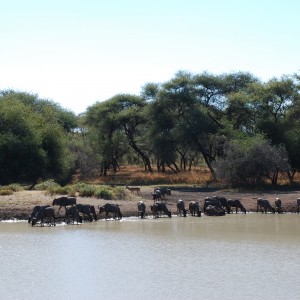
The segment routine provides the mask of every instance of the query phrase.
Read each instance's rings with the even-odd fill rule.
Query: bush
[[[47,192],[52,195],[56,194],[63,195],[67,195],[68,193],[68,189],[67,187],[63,187],[59,185],[55,186],[50,186],[47,188]]]
[[[13,191],[8,189],[1,189],[0,191],[0,195],[3,196],[8,195],[12,195],[13,193]]]
[[[95,195],[97,198],[101,198],[104,199],[109,200],[113,199],[113,196],[111,190],[108,189],[110,188],[105,187],[101,187],[96,190]]]
[[[53,179],[52,179],[42,182],[39,183],[34,186],[34,189],[37,190],[48,190],[49,188],[60,187],[60,185],[56,183]]]
[[[248,184],[253,185],[262,183],[266,180],[271,180],[272,184],[276,184],[278,172],[287,172],[289,168],[286,152],[284,148],[277,148],[264,139],[255,137],[253,140],[239,141],[231,142],[224,157],[216,162],[215,165],[217,175],[220,179],[224,179],[233,184]]]
[[[114,188],[113,187],[112,194],[113,199],[125,199],[126,197],[125,188],[123,187],[119,186]]]
[[[79,195],[79,196],[84,197],[91,197],[95,195],[96,188],[94,186],[85,184],[83,185],[81,185],[78,191]]]

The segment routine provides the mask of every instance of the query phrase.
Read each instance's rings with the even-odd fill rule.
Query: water
[[[125,218],[121,221],[100,221],[78,225],[61,225],[54,227],[33,227],[25,222],[0,222],[0,299],[165,299],[300,299],[300,216],[295,214],[272,215],[252,214],[228,215],[221,217],[179,218],[181,217],[154,219]]]

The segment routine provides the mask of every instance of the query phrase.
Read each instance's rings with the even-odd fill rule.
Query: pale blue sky
[[[121,93],[139,94],[143,85],[149,82],[164,82],[170,80],[178,70],[190,71],[195,74],[205,71],[215,74],[228,73],[238,71],[247,71],[265,81],[271,78],[300,72],[300,42],[299,38],[300,20],[300,1],[296,0],[239,0],[205,0],[153,0],[149,1],[137,0],[53,0],[49,1],[37,0],[12,0],[1,1],[0,20],[0,90],[11,89],[38,94],[40,98],[50,99],[77,113],[84,112],[88,106]]]

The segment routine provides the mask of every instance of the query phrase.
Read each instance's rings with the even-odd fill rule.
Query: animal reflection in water
[[[102,211],[103,212],[105,213],[105,217],[107,220],[110,214],[111,214],[114,219],[122,219],[122,213],[121,213],[119,205],[115,204],[107,203],[106,204],[100,207],[99,205],[99,214],[101,215]]]
[[[160,216],[165,215],[171,218],[171,211],[167,208],[166,204],[167,203],[157,202],[150,206],[154,218],[158,218]]]

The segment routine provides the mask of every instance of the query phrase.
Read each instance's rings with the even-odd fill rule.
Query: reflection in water
[[[292,214],[277,215],[269,214],[239,214],[220,217],[183,218],[177,217],[156,219],[148,219],[126,218],[121,221],[100,221],[78,225],[62,225],[54,227],[32,227],[25,222],[13,223],[0,223],[0,262],[1,268],[0,283],[0,299],[80,299],[84,297],[92,299],[227,299],[300,299],[300,279],[298,275],[300,264],[300,216]]]

